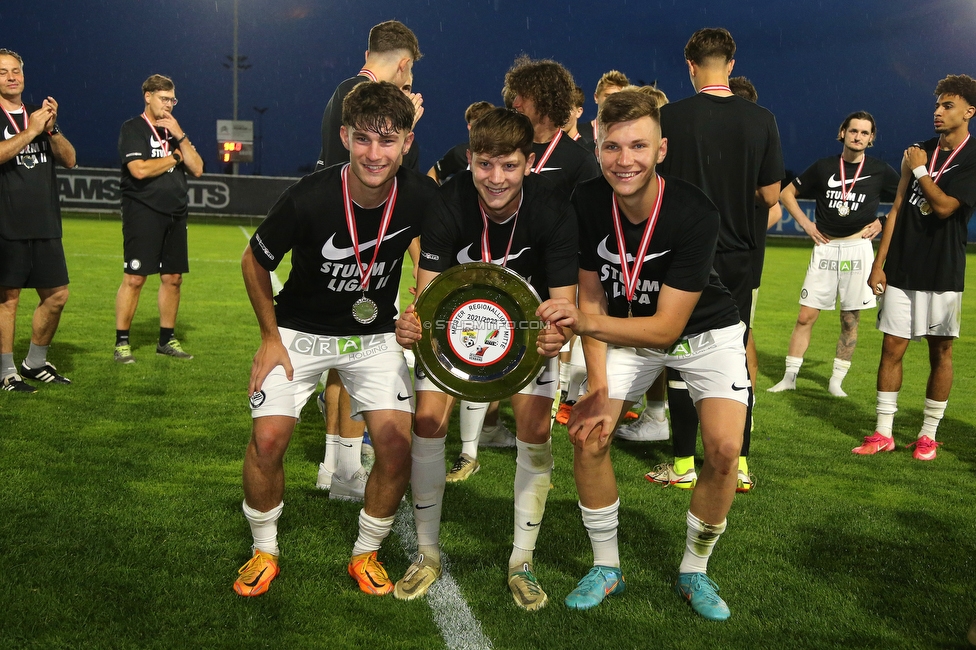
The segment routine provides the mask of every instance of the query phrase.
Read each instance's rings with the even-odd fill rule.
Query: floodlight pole
[[[238,116],[238,72],[239,62],[238,41],[239,19],[239,0],[234,0],[233,33],[233,56],[232,67],[233,81],[233,120],[237,122]],[[232,169],[233,175],[239,175],[239,163],[234,162]]]

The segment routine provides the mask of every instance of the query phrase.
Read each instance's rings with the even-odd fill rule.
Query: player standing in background
[[[585,97],[582,88],[575,84],[571,99],[571,111],[569,120],[562,128],[568,136],[578,142],[581,138],[577,123],[582,114],[585,101]]]
[[[971,141],[969,125],[976,112],[976,81],[966,75],[949,75],[937,84],[934,126],[938,137],[908,147],[903,158],[897,196],[884,227],[882,240],[867,283],[881,298],[877,326],[884,334],[877,384],[877,421],[874,433],[852,452],[865,455],[895,450],[892,429],[902,377],[902,360],[910,341],[927,339],[930,364],[922,426],[914,443],[914,459],[933,460],[937,453],[936,431],[945,411],[953,380],[952,343],[959,336],[966,261],[967,225],[976,204],[976,148]]]
[[[4,113],[3,138],[0,142],[0,294],[0,390],[33,394],[37,390],[24,381],[24,377],[47,383],[71,384],[47,359],[47,352],[55,334],[69,294],[67,269],[62,242],[62,229],[55,163],[71,169],[76,163],[75,150],[57,126],[58,103],[51,97],[44,99],[41,106],[25,104],[22,100],[25,83],[22,58],[12,50],[0,49],[0,106]],[[40,301],[33,315],[30,348],[18,374],[14,359],[15,325],[20,296],[22,288],[35,288]]]
[[[243,597],[263,594],[278,573],[277,521],[283,509],[284,481],[283,458],[301,410],[324,372],[335,367],[351,394],[353,415],[364,418],[373,436],[376,460],[365,487],[365,502],[359,517],[359,533],[347,570],[366,594],[385,595],[394,589],[376,554],[391,529],[395,513],[409,481],[413,391],[407,366],[393,333],[402,260],[408,246],[419,234],[421,212],[436,196],[435,184],[425,177],[399,165],[411,141],[415,107],[395,84],[367,82],[356,86],[344,99],[341,136],[348,149],[351,162],[306,176],[281,196],[252,238],[242,260],[245,285],[261,331],[261,344],[254,358],[248,389],[253,417],[252,436],[243,462],[244,511],[253,535],[253,558],[241,568],[233,589]],[[283,289],[273,298],[270,274],[290,249],[293,265]]]
[[[659,172],[676,176],[699,187],[717,207],[722,219],[714,263],[715,269],[732,295],[746,328],[744,342],[748,341],[753,283],[761,269],[754,269],[754,257],[757,244],[755,205],[757,199],[770,208],[778,202],[781,178],[785,175],[776,120],[769,111],[733,94],[728,84],[734,64],[735,42],[727,29],[706,27],[693,34],[683,51],[696,95],[666,105],[661,110],[661,129],[669,144],[668,155],[661,165]],[[674,464],[663,464],[647,475],[648,480],[691,488],[697,479],[694,462],[698,417],[680,377],[670,371],[668,396],[675,453]],[[751,435],[751,399],[739,462],[738,491],[750,491],[753,482],[747,462]]]
[[[440,185],[447,181],[452,176],[468,167],[467,156],[468,142],[464,141],[453,147],[427,171],[427,175],[433,179]],[[464,115],[469,133],[473,122],[494,107],[489,101],[479,101],[468,106]]]
[[[843,143],[842,154],[820,159],[782,190],[780,200],[797,223],[815,244],[800,295],[800,311],[789,342],[785,376],[768,392],[778,392],[796,389],[796,380],[816,322],[821,310],[833,310],[839,298],[841,328],[828,389],[833,396],[847,397],[841,385],[849,370],[857,340],[860,310],[873,308],[876,304],[874,293],[865,280],[875,257],[871,240],[881,232],[882,225],[876,214],[883,195],[894,196],[898,184],[899,174],[882,160],[866,155],[866,149],[872,146],[876,136],[876,122],[870,113],[859,111],[846,116],[836,138]],[[815,224],[809,220],[797,202],[797,198],[814,198],[816,202]]]
[[[593,97],[598,111],[605,97],[630,86],[630,82],[626,75],[616,70],[610,70],[602,75],[597,84]],[[597,135],[596,118],[578,125],[578,129],[581,135],[581,142],[589,151],[594,149]]]
[[[183,275],[189,271],[187,243],[188,189],[186,173],[198,178],[203,174],[204,162],[171,112],[178,103],[173,80],[155,73],[143,83],[144,110],[142,114],[125,122],[121,129],[118,146],[122,167],[121,191],[124,250],[124,275],[115,302],[116,338],[114,356],[116,362],[128,365],[135,362],[130,343],[129,332],[147,276],[159,273],[158,305],[160,314],[160,326],[156,354],[189,360],[192,356],[184,351],[174,332],[179,307]]]

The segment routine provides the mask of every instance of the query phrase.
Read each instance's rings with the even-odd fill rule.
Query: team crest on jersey
[[[263,389],[255,392],[250,396],[249,401],[252,408],[258,408],[264,403],[266,399],[266,395]]]

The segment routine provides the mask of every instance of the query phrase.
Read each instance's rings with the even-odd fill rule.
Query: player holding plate
[[[575,302],[577,270],[577,223],[571,207],[549,180],[531,172],[533,129],[529,117],[498,107],[472,123],[468,156],[470,170],[459,173],[439,189],[443,202],[434,205],[425,217],[422,234],[418,294],[440,273],[463,262],[487,262],[507,267],[526,279],[543,299],[552,296]],[[549,489],[553,463],[550,441],[550,416],[558,378],[555,358],[566,338],[559,328],[541,329],[537,341],[538,352],[549,359],[538,376],[511,399],[517,427],[514,546],[509,562],[508,584],[517,605],[531,612],[544,606],[548,600],[532,571],[533,555]],[[417,411],[413,441],[411,483],[418,540],[418,557],[395,587],[395,597],[408,600],[424,595],[441,573],[439,531],[445,480],[445,440],[454,398],[438,389],[421,370],[416,373]],[[396,323],[397,341],[406,348],[422,338],[422,327],[411,305]],[[490,350],[495,328],[472,328],[472,341]],[[487,304],[483,309],[487,315],[493,308]]]
[[[583,341],[588,377],[587,392],[574,407],[567,429],[574,447],[574,468],[583,521],[593,548],[594,566],[565,600],[570,608],[589,609],[624,589],[617,542],[619,499],[609,452],[611,433],[629,405],[638,399],[666,367],[681,371],[700,416],[705,461],[687,515],[687,541],[675,589],[700,615],[711,620],[727,620],[730,611],[706,573],[708,559],[726,524],[726,515],[734,498],[749,384],[743,340],[745,328],[728,291],[711,267],[721,220],[717,209],[699,189],[677,178],[657,176],[655,168],[667,155],[667,141],[661,138],[658,106],[652,97],[627,89],[607,97],[599,111],[597,150],[604,176],[579,185],[572,201],[580,222],[579,308],[570,300],[557,297],[540,305],[539,317],[556,325],[571,328]]]

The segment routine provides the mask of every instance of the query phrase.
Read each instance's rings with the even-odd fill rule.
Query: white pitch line
[[[273,290],[275,294],[279,293],[283,287],[283,285],[280,280],[276,273],[273,271],[270,273]],[[252,235],[242,226],[239,226],[240,229],[245,236],[248,241],[250,241]]]
[[[447,556],[442,552],[441,557],[442,575],[430,588],[425,597],[447,647],[451,650],[488,650],[492,648],[491,641],[483,633],[479,622],[469,608],[457,584],[449,573],[449,564]],[[417,543],[410,503],[405,501],[398,510],[394,525],[394,531],[399,537],[405,553],[410,557]]]

